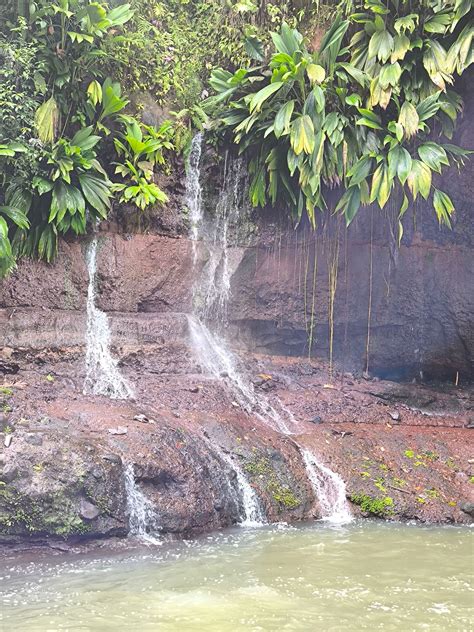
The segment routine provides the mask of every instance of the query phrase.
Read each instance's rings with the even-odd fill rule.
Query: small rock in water
[[[115,435],[124,435],[128,433],[128,429],[127,428],[122,426],[118,426],[117,428],[109,428],[108,431],[110,434]]]
[[[84,519],[88,520],[92,520],[96,518],[100,513],[99,508],[85,499],[81,499],[79,515]]]
[[[12,441],[12,436],[11,434],[7,434],[5,437],[4,442],[4,446],[7,448],[11,445]]]
[[[194,386],[189,389],[190,392],[193,393],[197,393],[201,390],[201,386],[197,385],[199,386]]]
[[[318,424],[322,423],[323,420],[322,419],[320,416],[315,416],[309,420],[309,422],[314,424]]]
[[[397,422],[401,420],[401,416],[399,412],[397,411],[391,411],[390,410],[389,415],[393,421]]]
[[[181,414],[178,412],[174,412],[173,415],[174,413],[174,417],[179,418],[181,417]]]
[[[232,401],[232,406],[235,408],[239,408],[240,406],[236,401]]]

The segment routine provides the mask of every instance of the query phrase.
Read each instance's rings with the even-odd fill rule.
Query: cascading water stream
[[[353,520],[348,503],[346,499],[346,489],[343,479],[335,472],[330,469],[320,462],[314,454],[306,449],[300,447],[300,452],[302,456],[310,482],[316,497],[318,498],[322,514],[322,519],[335,524],[347,524]]]
[[[110,353],[111,335],[107,315],[96,307],[96,284],[98,239],[95,234],[86,251],[86,261],[89,278],[87,301],[86,361],[86,375],[83,390],[84,394],[104,395],[114,399],[125,399],[133,397],[133,390],[118,369],[118,363]]]
[[[190,237],[192,241],[193,253],[193,261],[196,262],[197,251],[196,244],[199,235],[199,231],[202,221],[202,191],[200,181],[200,164],[202,149],[202,142],[203,136],[201,132],[193,137],[187,166],[186,185],[185,202],[189,212],[190,228]]]
[[[129,463],[125,467],[123,472],[127,506],[129,517],[129,528],[130,534],[142,540],[152,544],[159,544],[160,542],[155,535],[160,529],[156,513],[152,502],[145,496],[136,483],[133,464]]]
[[[238,220],[242,175],[242,162],[229,160],[226,155],[223,189],[220,196],[211,230],[207,227],[202,202],[201,186],[190,183],[185,190],[196,192],[196,197],[188,206],[193,210],[190,235],[192,240],[202,239],[209,248],[209,258],[194,292],[194,313],[188,317],[189,328],[192,346],[204,370],[214,378],[227,381],[242,408],[276,431],[286,435],[293,435],[297,423],[292,413],[279,400],[276,409],[263,394],[256,395],[252,385],[239,370],[237,359],[220,335],[204,323],[212,318],[219,331],[227,327],[227,307],[230,296],[231,271],[229,266],[228,237],[230,224]],[[338,475],[319,462],[316,456],[294,442],[300,452],[313,490],[320,503],[324,519],[333,523],[341,524],[352,520],[346,498],[344,481]],[[188,176],[199,180],[201,150],[194,147],[194,156],[200,156],[193,167],[188,169]],[[244,504],[249,502],[249,497],[245,495],[245,488],[255,494],[241,471],[243,484],[241,488]],[[222,458],[238,473],[230,457],[221,454]],[[203,136],[199,135],[192,140],[201,146]],[[249,516],[253,509],[247,504],[244,513]]]
[[[237,502],[242,504],[243,514],[239,523],[241,526],[254,527],[261,526],[266,522],[257,495],[248,480],[239,464],[232,459],[231,456],[218,446],[213,443],[211,446],[212,450],[224,461],[235,474],[238,490],[238,495]],[[229,488],[233,494],[234,487],[229,481]]]

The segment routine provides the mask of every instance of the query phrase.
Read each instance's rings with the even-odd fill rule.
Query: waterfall
[[[259,420],[281,434],[290,435],[294,433],[297,423],[292,413],[279,400],[273,406],[263,394],[256,394],[252,383],[239,371],[237,358],[216,330],[226,329],[228,316],[227,308],[230,297],[231,273],[229,262],[229,230],[232,224],[238,222],[240,206],[244,203],[246,187],[242,187],[243,172],[241,160],[229,160],[227,153],[224,166],[224,181],[214,217],[210,221],[206,219],[202,203],[202,191],[199,183],[202,136],[198,134],[193,140],[188,171],[189,182],[185,188],[188,193],[194,192],[195,198],[187,204],[192,211],[190,237],[194,244],[196,239],[201,239],[209,249],[209,258],[194,289],[194,314],[187,316],[192,347],[204,371],[213,377],[227,382],[240,406]],[[295,443],[300,452],[315,495],[319,500],[324,516],[328,521],[341,523],[350,521],[351,517],[345,495],[345,486],[341,477],[319,462],[315,455]],[[243,524],[254,523],[254,518],[249,518],[255,510],[250,493],[255,494],[242,471],[237,469],[229,455],[220,455],[236,473],[245,508],[245,519]],[[216,325],[212,330],[206,325],[210,320]]]
[[[212,443],[212,449],[229,467],[235,474],[239,493],[238,504],[242,504],[243,511],[243,515],[239,524],[242,526],[253,527],[260,526],[265,523],[265,518],[262,512],[258,498],[239,464],[232,459],[230,455]],[[235,489],[230,483],[231,490]]]
[[[316,497],[319,501],[322,514],[322,519],[335,524],[344,524],[353,521],[348,503],[346,499],[346,490],[344,482],[340,476],[319,461],[315,455],[306,449],[301,448],[301,452],[308,476],[312,487]]]
[[[97,261],[97,251],[98,243],[95,234],[87,249],[86,256],[86,261],[89,278],[87,301],[86,359],[86,374],[83,390],[84,394],[104,395],[114,399],[125,399],[133,397],[133,390],[121,374],[118,368],[118,361],[113,358],[110,351],[111,335],[107,315],[96,307],[96,283]]]
[[[136,483],[133,464],[129,463],[124,467],[124,483],[126,495],[127,508],[129,516],[129,532],[140,539],[153,544],[161,543],[153,534],[157,533],[160,529],[154,507],[151,501],[145,496]]]
[[[185,202],[189,212],[190,228],[190,237],[192,241],[193,253],[193,259],[195,264],[197,255],[196,248],[196,242],[199,236],[199,230],[202,223],[202,191],[200,181],[200,164],[202,149],[202,144],[203,136],[201,132],[193,136],[187,167],[186,183]]]

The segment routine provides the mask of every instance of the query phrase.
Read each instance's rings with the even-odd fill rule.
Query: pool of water
[[[191,541],[130,549],[126,552],[79,555],[68,554],[46,558],[0,561],[1,630],[18,632],[67,630],[74,631],[153,631],[180,632],[291,631],[394,630],[405,632],[417,630],[471,632],[473,628],[473,531],[468,528],[443,528],[371,523],[364,522],[334,529],[319,523],[296,528],[278,527],[233,530]]]

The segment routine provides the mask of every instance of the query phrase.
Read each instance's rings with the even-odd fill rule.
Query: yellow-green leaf
[[[291,127],[290,141],[293,151],[297,156],[303,152],[309,155],[313,151],[315,143],[315,136],[313,123],[309,115],[303,115],[294,120]]]
[[[307,74],[310,81],[312,85],[319,84],[323,82],[326,76],[325,69],[321,66],[317,64],[309,64],[306,69]]]
[[[52,96],[38,108],[35,115],[35,124],[40,140],[45,143],[53,143],[56,135],[59,119],[59,110],[55,100]]]
[[[93,80],[89,85],[87,89],[87,92],[89,99],[94,106],[102,102],[102,88],[100,84],[97,80]]]
[[[416,109],[409,101],[405,101],[401,107],[398,121],[402,126],[405,132],[405,136],[409,138],[417,134],[419,123],[419,116]]]

